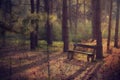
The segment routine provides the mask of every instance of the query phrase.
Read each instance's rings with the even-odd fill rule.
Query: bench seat
[[[76,53],[83,54],[87,55],[87,61],[91,61],[89,59],[90,57],[92,62],[93,60],[94,62],[94,57],[96,50],[96,46],[94,45],[90,45],[78,44],[74,44],[74,46],[73,50],[68,50],[68,58],[69,60],[73,59],[74,54]],[[84,48],[89,48],[93,50],[90,52],[86,50],[82,51],[83,50],[78,50],[75,48],[81,48],[79,47],[86,49]]]

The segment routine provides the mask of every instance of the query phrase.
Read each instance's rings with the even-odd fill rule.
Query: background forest
[[[120,80],[120,49],[119,33],[120,34],[119,30],[120,0],[0,0],[0,79],[3,80]]]
[[[35,29],[36,25],[35,23],[37,22],[37,31],[38,39],[41,40],[46,40],[46,27],[47,14],[45,10],[45,4],[43,0],[35,0],[33,4],[33,13],[31,13],[31,5],[30,0],[1,0],[0,3],[0,24],[4,24],[6,26],[0,26],[0,38],[1,46],[15,42],[22,44],[23,43],[26,41],[28,42],[30,39],[30,32],[31,32]],[[69,0],[67,7],[68,7],[68,17],[69,37],[69,41],[74,41],[75,39],[75,34],[77,37],[77,41],[86,40],[88,40],[92,38],[92,8],[91,1],[89,0],[78,0],[78,3],[77,0]],[[62,41],[62,18],[62,1],[60,0],[53,0],[52,5],[50,8],[51,9],[50,18],[50,23],[52,23],[52,33],[53,33],[52,37],[53,41]],[[103,38],[107,38],[108,32],[109,19],[110,9],[110,0],[102,0],[101,3],[101,22],[102,34]],[[116,15],[117,11],[116,10],[116,0],[114,0],[112,4],[113,6],[112,12],[111,31],[111,38],[113,41],[114,37],[115,29]],[[77,25],[77,30],[75,30],[75,26]],[[33,20],[33,24],[31,24],[31,20]],[[38,2],[36,1],[39,1],[39,4],[37,4]]]

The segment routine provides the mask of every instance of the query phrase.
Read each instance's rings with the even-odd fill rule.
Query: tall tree
[[[11,0],[6,0],[5,3],[5,7],[6,13],[11,13],[12,9],[12,4]]]
[[[31,31],[30,36],[31,50],[34,50],[38,45],[38,33],[39,23],[39,19],[32,19],[31,22],[32,28],[33,26],[33,31]],[[31,13],[32,13],[36,12],[38,15],[40,8],[39,10],[40,4],[40,0],[36,0],[36,6],[35,4],[35,0],[30,0],[31,6]]]
[[[30,49],[33,50],[36,48],[35,43],[35,34],[34,30],[30,32]],[[31,6],[31,13],[34,13],[34,0],[30,0]],[[35,20],[31,20],[31,25],[33,28],[34,21]]]
[[[35,49],[35,39],[34,34],[34,30],[30,32],[30,49],[33,50]],[[34,0],[30,0],[31,8],[31,13],[34,13]],[[34,21],[35,20],[31,20],[31,25],[33,28]]]
[[[96,28],[96,33],[95,31],[96,35],[96,38],[97,42],[96,40],[97,45],[96,52],[96,59],[102,59],[103,58],[103,54],[102,43],[102,39],[101,26],[101,9],[100,4],[101,6],[100,1],[101,0],[92,0],[92,5],[94,5],[94,10],[93,8],[94,12],[93,10],[94,14],[93,12],[94,15],[93,16],[94,24]]]
[[[120,5],[120,1],[118,0],[117,1],[117,8],[116,19],[116,23],[115,32],[114,43],[114,47],[118,48],[118,35],[119,31],[118,33],[119,29],[119,17]]]
[[[84,2],[84,26],[86,26],[86,0],[84,0],[83,4]]]
[[[33,29],[30,33],[30,46],[31,50],[35,50],[36,46],[36,31],[34,29],[35,25],[34,27],[35,23],[35,20],[31,20],[31,25],[33,28]]]
[[[36,19],[32,19],[31,21],[31,25],[33,28],[33,29],[30,33],[30,46],[31,50],[34,50],[38,45],[38,25],[39,27],[38,22],[40,21]],[[37,9],[36,12],[37,14],[39,12],[39,8],[38,8],[40,3],[39,2],[39,0],[35,1],[38,2],[36,5],[36,7],[35,7],[34,0],[30,0],[31,4],[31,13],[34,13],[35,12],[35,8]]]
[[[67,52],[69,47],[69,42],[68,29],[68,24],[67,19],[68,21],[67,17],[68,13],[67,15],[67,0],[63,0],[62,14],[62,39],[64,44],[63,51],[63,52]]]
[[[108,52],[110,48],[110,44],[111,34],[111,29],[112,23],[111,25],[112,19],[112,13],[113,5],[112,7],[113,1],[114,0],[110,0],[110,7],[109,20],[108,29],[108,33],[107,46],[107,52]]]
[[[36,0],[36,13],[39,13],[40,4],[40,0]]]
[[[39,20],[37,19],[35,20],[36,28],[35,27],[36,35],[36,42],[35,40],[36,43],[35,44],[37,48],[38,44],[38,32],[39,24]],[[40,0],[36,0],[36,13],[38,14],[40,10]]]
[[[38,42],[39,38],[38,40],[38,34],[39,24],[39,20],[37,18],[35,21],[35,34],[36,32],[35,37],[35,46],[38,47]]]
[[[97,35],[96,34],[97,31],[95,30],[97,29],[96,26],[95,22],[94,22],[96,18],[95,17],[95,9],[96,5],[94,0],[91,0],[91,7],[92,11],[91,9],[92,13],[92,18],[93,16],[92,21],[92,41],[96,40]]]
[[[2,44],[1,42],[3,48],[6,44],[6,30],[4,29],[3,28],[1,32],[2,40]],[[1,26],[1,25],[0,24],[0,26]],[[3,25],[2,24],[2,26],[3,26]]]
[[[44,9],[47,15],[46,26],[45,24],[46,29],[46,33],[47,37],[46,35],[47,47],[47,54],[48,68],[48,80],[50,80],[51,77],[50,72],[50,67],[49,58],[49,54],[50,50],[49,52],[49,46],[53,45],[52,44],[52,35],[53,37],[52,32],[52,22],[50,20],[50,15],[52,15],[53,4],[53,0],[44,0],[44,4],[45,8]]]
[[[51,8],[52,10],[52,0],[44,0],[45,10],[45,11],[47,14],[46,27],[46,31],[47,37],[46,38],[48,45],[52,45],[52,24],[50,20],[50,16],[52,13]]]
[[[71,32],[71,36],[73,41],[73,35],[72,24],[73,26],[72,21],[72,8],[71,10],[72,6],[72,0],[69,0],[69,32]]]
[[[75,11],[76,15],[75,13],[76,16],[75,21],[75,40],[77,44],[77,33],[78,21],[78,16],[79,4],[78,6],[79,2],[80,1],[76,0],[76,7]]]
[[[10,24],[12,23],[10,22],[11,20],[12,5],[12,1],[10,0],[1,0],[0,3],[0,5],[1,15],[0,15],[2,19],[0,23],[1,30],[0,30],[2,37],[2,46],[5,46],[6,44],[6,31],[11,31],[12,30],[12,26]],[[5,23],[7,23],[11,26],[9,26]]]
[[[31,13],[34,13],[35,9],[34,0],[30,0],[31,6]]]

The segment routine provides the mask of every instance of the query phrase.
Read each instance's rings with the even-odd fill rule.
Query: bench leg
[[[72,51],[68,51],[68,54],[67,59],[72,60],[74,55],[74,52]]]
[[[91,60],[92,63],[94,60],[94,55],[92,55]]]
[[[94,55],[87,55],[87,59],[88,63],[90,60],[89,60],[91,57],[91,62],[95,61],[94,60]]]
[[[67,59],[69,59],[69,53],[67,53]]]
[[[69,52],[67,58],[68,59],[70,60],[71,58],[71,54]]]
[[[74,53],[73,51],[71,54],[71,59],[73,59]]]
[[[87,60],[89,63],[89,55],[87,55]]]

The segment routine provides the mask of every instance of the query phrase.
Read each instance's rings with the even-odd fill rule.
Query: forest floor
[[[10,51],[2,53],[1,52],[0,61],[0,80],[119,80],[120,78],[120,49],[112,48],[111,50],[111,54],[107,54],[104,50],[104,58],[102,61],[100,60],[92,62],[87,62],[87,60],[86,55],[75,55],[75,58],[72,60],[71,61],[67,59],[67,53],[62,53],[62,51],[54,52],[53,52],[49,54],[50,56],[49,61],[48,59],[47,52],[43,51],[38,51],[40,50],[34,51],[25,50],[21,51],[22,50],[14,51]],[[103,46],[104,47],[105,43]],[[49,69],[48,67],[49,65]]]

